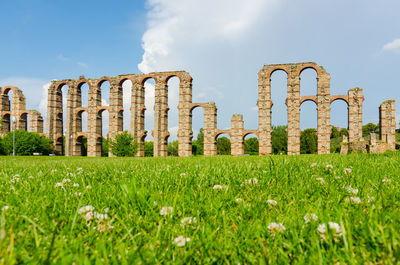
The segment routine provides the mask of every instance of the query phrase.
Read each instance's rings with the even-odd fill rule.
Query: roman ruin
[[[1,96],[0,109],[0,115],[2,123],[0,134],[1,136],[8,132],[14,129],[19,130],[23,130],[32,132],[43,133],[43,119],[40,113],[36,110],[26,110],[26,104],[25,97],[20,89],[16,87],[11,86],[7,86],[0,89]],[[9,93],[13,93],[11,99],[9,97]]]
[[[349,89],[347,95],[331,95],[330,86],[330,74],[322,67],[313,62],[301,63],[279,64],[264,65],[258,74],[258,129],[245,129],[243,116],[237,113],[232,116],[230,129],[220,130],[217,126],[217,108],[214,102],[198,103],[192,102],[192,78],[187,71],[161,72],[145,74],[130,74],[94,79],[89,79],[82,76],[77,79],[53,80],[48,91],[46,134],[53,142],[56,153],[71,156],[80,156],[84,137],[87,139],[87,155],[92,157],[101,156],[102,140],[102,113],[106,110],[109,114],[109,131],[107,138],[114,139],[116,135],[123,132],[123,93],[122,84],[128,80],[132,83],[129,133],[138,139],[139,147],[138,156],[144,156],[144,139],[150,132],[145,131],[145,82],[151,78],[155,81],[154,128],[151,134],[154,139],[154,156],[163,157],[168,156],[168,139],[170,135],[168,128],[168,80],[173,77],[179,78],[179,106],[178,154],[183,157],[192,156],[192,111],[196,108],[202,108],[204,112],[204,156],[217,156],[216,138],[224,133],[231,137],[231,156],[244,156],[244,138],[249,134],[257,135],[259,142],[259,155],[272,155],[272,121],[271,77],[275,71],[284,71],[287,75],[287,96],[286,100],[288,123],[288,155],[300,155],[300,106],[307,101],[313,101],[317,107],[317,124],[318,154],[330,154],[330,136],[331,132],[330,109],[332,102],[339,100],[346,102],[348,109],[348,136],[343,139],[341,153],[364,150],[375,153],[391,150],[395,150],[395,100],[388,100],[382,103],[379,108],[380,140],[376,140],[376,136],[372,134],[369,141],[365,141],[362,135],[363,93],[361,88]],[[20,89],[13,87],[3,87],[1,91],[2,99],[0,109],[0,114],[3,121],[3,133],[11,130],[10,117],[16,117],[16,129],[27,130],[27,115],[29,115],[30,131],[43,133],[43,119],[39,112],[32,110],[25,110],[25,98]],[[317,74],[317,95],[300,96],[300,76],[303,71],[312,68]],[[107,81],[110,86],[109,105],[102,104],[101,85]],[[82,104],[82,87],[85,83],[89,87],[87,107]],[[82,114],[87,113],[87,131],[83,132]],[[68,87],[66,105],[64,106],[62,91],[62,87]],[[7,96],[10,89],[13,93],[11,101]]]

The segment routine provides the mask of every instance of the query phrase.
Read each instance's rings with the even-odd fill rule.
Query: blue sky
[[[23,90],[27,98],[28,107],[45,111],[45,85],[53,79],[76,78],[82,74],[92,78],[130,73],[173,70],[188,70],[194,79],[193,87],[194,101],[215,101],[218,108],[218,128],[223,129],[230,127],[230,119],[233,113],[243,113],[246,128],[253,129],[257,127],[257,73],[264,64],[313,61],[323,66],[331,75],[331,94],[345,94],[349,88],[360,87],[364,89],[364,122],[378,122],[378,107],[384,100],[395,99],[399,118],[400,100],[399,86],[397,80],[400,75],[400,15],[400,1],[394,0],[373,1],[369,0],[303,0],[299,1],[277,0],[210,0],[198,1],[176,0],[122,1],[85,1],[15,0],[0,3],[0,33],[2,37],[0,44],[0,86],[15,85]],[[284,75],[278,72],[273,78],[272,96],[274,101],[273,124],[286,124],[286,117]],[[342,102],[335,102],[331,108],[332,124],[342,127],[347,127],[347,105]],[[302,105],[301,128],[316,127],[316,106],[309,102]],[[301,95],[315,94],[315,74],[311,69],[302,75]],[[177,125],[176,95],[171,95],[170,127],[175,134]],[[202,110],[194,110],[194,131],[202,127]],[[152,130],[151,111],[145,129]],[[171,94],[177,93],[176,84],[171,83]]]

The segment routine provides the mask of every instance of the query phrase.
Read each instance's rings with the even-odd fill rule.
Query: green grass
[[[394,152],[381,155],[306,155],[298,156],[186,158],[76,158],[54,157],[0,157],[0,235],[0,264],[134,264],[138,263],[211,264],[285,264],[289,263],[300,264],[399,264],[400,216],[399,208],[400,194],[400,152]],[[100,227],[96,220],[89,224],[78,212],[81,206],[91,205],[101,214],[107,207],[109,217],[103,225],[106,229],[103,233],[93,227]],[[329,222],[338,223],[344,235],[339,236],[329,229],[322,239],[317,229],[319,225]],[[282,223],[286,229],[272,237],[267,227],[271,222]],[[318,221],[306,224],[303,217],[308,213],[316,213]],[[197,223],[182,227],[181,220],[185,217],[196,217]],[[174,241],[179,235],[191,239],[182,247],[177,246]],[[173,214],[169,216],[159,215],[163,206],[173,206]],[[358,196],[362,200],[359,205],[347,201],[350,196]],[[256,178],[259,183],[253,185],[243,184],[246,180]],[[348,186],[358,190],[358,195],[352,195],[346,190]],[[54,186],[64,179],[72,180],[61,187]],[[215,190],[213,185],[226,185],[227,189]],[[352,172],[347,175],[343,172],[345,168],[352,168]],[[270,205],[267,200],[276,200],[277,206]],[[333,165],[333,169],[326,169],[327,164]],[[243,202],[236,202],[236,198],[242,198]],[[80,187],[74,187],[72,183],[78,183]],[[381,181],[390,178],[390,183]],[[19,182],[14,176],[19,174]],[[376,199],[368,202],[372,196]],[[114,229],[107,229],[110,224]]]

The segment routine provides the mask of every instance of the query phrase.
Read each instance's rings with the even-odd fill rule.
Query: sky
[[[13,85],[22,89],[26,97],[28,109],[38,109],[45,117],[47,88],[52,79],[78,78],[81,74],[91,78],[143,72],[187,70],[193,78],[193,102],[215,102],[218,109],[218,129],[229,128],[232,114],[243,114],[246,129],[256,129],[258,122],[256,102],[258,93],[258,71],[266,64],[273,64],[311,61],[323,66],[331,75],[331,95],[347,94],[348,89],[361,86],[364,94],[363,123],[378,122],[379,114],[378,109],[383,100],[396,99],[397,121],[400,116],[400,94],[397,80],[400,75],[400,0],[373,1],[369,0],[302,0],[298,1],[278,0],[205,0],[201,1],[181,0],[114,1],[92,0],[84,1],[16,0],[1,2],[0,7],[0,86]],[[272,76],[273,125],[287,125],[286,100],[286,74],[278,72]],[[169,125],[172,140],[176,139],[178,119],[177,103],[178,81],[173,79],[169,85],[170,116]],[[306,101],[301,107],[300,128],[315,128],[317,124],[316,104]],[[347,104],[336,100],[331,107],[331,124],[340,127],[347,127]],[[316,91],[316,73],[312,70],[305,70],[301,77],[301,95],[314,95]],[[152,98],[154,91],[151,84],[146,85],[146,130],[152,131]],[[196,133],[203,124],[203,111],[197,108],[193,113],[193,128]],[[129,87],[124,87],[124,107],[129,108]],[[130,122],[125,116],[124,123]]]

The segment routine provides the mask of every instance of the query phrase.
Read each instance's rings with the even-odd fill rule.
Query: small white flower
[[[57,172],[57,169],[54,169],[50,172],[53,173]]]
[[[312,168],[316,167],[317,165],[317,163],[313,163],[309,166]]]
[[[158,206],[157,202],[155,201],[153,202],[154,206]]]
[[[10,181],[12,183],[18,183],[20,179],[20,175],[16,174],[18,175],[14,175]]]
[[[94,207],[90,205],[85,206],[81,207],[78,211],[78,213],[82,215],[87,213],[88,212],[92,212],[94,209]]]
[[[318,221],[318,216],[315,214],[313,213],[309,214],[311,213],[307,213],[304,217],[305,223],[310,223],[312,221],[316,221],[314,222]]]
[[[2,211],[5,211],[9,209],[9,206],[5,205],[7,206],[3,206],[2,208]]]
[[[74,192],[75,196],[79,197],[83,194],[80,192],[75,192],[75,194]]]
[[[253,178],[245,180],[243,184],[242,183],[242,187],[244,185],[257,185],[258,183],[258,179],[256,178]]]
[[[28,176],[29,179],[33,179],[35,177],[31,176]]]
[[[367,195],[367,202],[370,203],[374,201],[375,201],[375,197],[373,196],[371,196]]]
[[[91,185],[87,185],[86,188],[88,190],[90,190],[92,188]]]
[[[110,212],[109,211],[109,208],[105,208],[104,211],[106,213]]]
[[[346,202],[350,202],[354,204],[359,204],[361,203],[361,199],[358,197],[349,197],[351,198],[346,198],[345,200]]]
[[[68,179],[63,179],[62,182],[64,184],[70,183],[71,181],[71,179],[67,178]]]
[[[83,171],[84,170],[80,167],[78,168],[77,169],[78,173],[82,173]]]
[[[339,180],[340,178],[341,180],[341,176],[335,176],[335,179]]]
[[[78,183],[74,183],[73,186],[74,187],[79,187],[79,184]]]
[[[344,171],[345,174],[347,175],[351,173],[352,171],[352,169],[350,168],[345,168]]]
[[[107,219],[108,219],[108,215],[105,213],[106,214],[102,214],[95,212],[94,213],[94,218],[98,219],[99,221],[103,221]]]
[[[244,200],[241,198],[237,198],[234,200],[238,203],[242,202]]]
[[[358,189],[353,188],[350,186],[349,185],[346,189],[347,192],[353,195],[357,195],[359,191]]]
[[[61,182],[59,182],[55,184],[55,188],[60,188],[58,187],[62,188],[63,187],[63,183]]]
[[[269,200],[271,199],[267,200],[267,203],[273,206],[277,206],[278,202],[277,204],[277,201],[273,200]]]
[[[197,223],[197,221],[196,217],[186,217],[181,220],[181,225],[184,226],[185,226]]]
[[[214,185],[213,188],[213,190],[221,190],[229,188],[225,185]]]
[[[182,236],[178,236],[180,237],[175,238],[173,243],[177,246],[180,247],[181,247],[185,246],[186,242],[189,242],[190,240],[190,238],[186,238]]]
[[[160,212],[160,215],[165,216],[167,216],[172,215],[173,211],[173,207],[167,206],[165,207],[163,207]]]
[[[277,235],[275,234],[283,233],[285,230],[285,228],[283,224],[282,223],[278,223],[272,222],[267,226],[269,227],[267,227],[271,236],[274,237]]]
[[[315,179],[319,182],[317,183],[324,185],[325,184],[325,180],[321,177],[319,177]]]
[[[332,169],[333,169],[333,165],[329,164],[328,163],[325,167],[327,170]]]
[[[188,174],[184,173],[181,173],[180,176],[182,177],[184,177]]]
[[[392,180],[388,178],[384,178],[382,181],[382,183],[390,183],[391,181]]]
[[[340,225],[336,223],[330,222],[328,224],[329,229],[331,230],[335,241],[340,237],[343,235]],[[320,236],[322,240],[326,240],[326,238],[327,228],[325,222],[324,224],[320,224],[317,229],[320,234]]]

